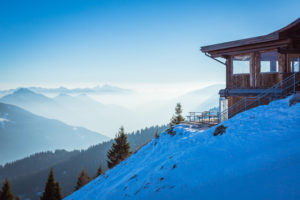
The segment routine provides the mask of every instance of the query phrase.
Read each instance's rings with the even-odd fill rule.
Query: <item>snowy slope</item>
[[[220,136],[213,136],[214,128],[202,132],[181,125],[176,127],[177,135],[173,137],[165,133],[161,134],[160,138],[154,140],[124,162],[93,181],[80,190],[65,198],[67,200],[92,200],[139,199],[300,199],[300,103],[290,108],[288,104],[289,98],[283,100],[275,101],[266,106],[261,106],[240,114],[223,123],[227,128],[226,133]]]

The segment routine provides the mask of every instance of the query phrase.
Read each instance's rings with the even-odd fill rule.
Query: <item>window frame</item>
[[[273,50],[261,51],[259,53],[259,70],[261,74],[275,74],[279,73],[279,54],[277,50],[275,49],[271,49]],[[272,71],[262,72],[262,69],[261,71],[262,67],[261,62],[262,62],[261,57],[263,53],[267,53],[270,52],[276,52],[277,54],[277,58],[276,71]]]
[[[295,53],[291,54],[287,54],[288,60],[287,58],[287,62],[288,72],[295,73],[299,73],[300,71],[300,66],[299,67],[299,71],[295,72],[294,69],[295,71],[294,67],[293,70],[291,64],[291,59],[294,58],[300,58],[300,52],[299,54]],[[299,64],[300,65],[300,61]]]
[[[233,76],[244,75],[250,75],[251,71],[251,64],[253,57],[251,53],[245,53],[241,54],[233,55],[231,59],[232,61],[232,74]],[[249,65],[248,67],[249,71],[245,73],[234,73],[234,67],[235,69],[234,61],[234,57],[238,57],[236,56],[249,56]]]

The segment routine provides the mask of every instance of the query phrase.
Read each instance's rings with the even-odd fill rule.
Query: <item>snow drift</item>
[[[171,136],[166,133],[162,133],[159,139],[155,139],[135,154],[105,174],[97,178],[78,191],[65,198],[65,200],[92,200],[139,199],[241,199],[300,199],[300,103],[289,108],[289,98],[275,101],[268,105],[255,108],[239,114],[222,124],[227,127],[226,133],[218,136],[213,136],[214,127],[205,131],[199,131],[187,126],[180,125],[175,128],[177,135]]]

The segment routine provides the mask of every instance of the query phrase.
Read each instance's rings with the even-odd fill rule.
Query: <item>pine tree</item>
[[[175,135],[176,134],[173,129],[174,129],[174,126],[178,124],[179,124],[184,121],[184,119],[182,115],[182,107],[180,103],[177,103],[176,107],[175,108],[175,115],[173,115],[172,119],[171,117],[170,127],[168,133],[172,135]]]
[[[104,172],[101,165],[100,164],[96,174],[94,178],[95,178],[103,174],[104,174]]]
[[[54,196],[56,196],[56,200],[61,200],[62,198],[62,194],[59,182],[56,182],[55,187],[56,191],[56,195]]]
[[[108,158],[107,162],[108,166],[110,169],[114,167],[114,166],[118,164],[122,161],[129,157],[131,153],[130,150],[130,146],[128,142],[127,141],[127,137],[124,131],[124,129],[122,126],[119,131],[114,140],[115,140],[115,143],[113,143],[111,148],[108,152],[107,157]]]
[[[182,107],[180,103],[177,103],[177,104],[175,108],[175,112],[174,121],[173,119],[174,124],[179,124],[184,121],[184,119],[182,115]]]
[[[50,171],[48,178],[43,195],[40,199],[43,200],[60,200],[62,199],[61,190],[58,182],[55,182],[53,171],[51,168]]]
[[[157,128],[155,135],[155,138],[158,139],[159,137],[159,133]]]
[[[14,199],[14,195],[11,189],[10,184],[8,180],[9,179],[6,179],[3,184],[2,189],[0,193],[1,194],[0,196],[0,200],[12,200]]]
[[[88,175],[87,171],[83,168],[78,178],[76,188],[75,186],[75,191],[79,189],[91,181],[90,177]]]

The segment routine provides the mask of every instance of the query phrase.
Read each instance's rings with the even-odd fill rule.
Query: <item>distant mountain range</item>
[[[96,144],[109,139],[108,137],[81,127],[75,127],[67,125],[57,120],[50,119],[39,116],[13,105],[2,103],[0,103],[0,153],[1,151],[0,160],[0,164],[16,160],[37,152],[49,150],[62,149],[70,150],[86,148],[91,145]],[[36,101],[44,102],[43,96],[38,95]],[[51,102],[45,101],[48,103],[53,103]]]
[[[120,106],[114,105],[104,105],[84,94],[73,96],[66,94],[60,94],[53,99],[25,88],[21,88],[12,93],[1,98],[0,97],[0,102],[16,105],[33,113],[45,117],[59,120],[70,125],[78,126],[82,126],[94,131],[112,135],[117,131],[119,127],[131,119],[132,119],[134,114],[128,110]]]
[[[184,111],[183,115],[187,115],[191,111],[203,111],[218,106],[219,100],[218,90],[225,87],[223,84],[216,84],[190,92],[172,99],[165,100],[161,99],[145,103],[135,108],[128,109],[118,105],[107,104],[103,104],[91,98],[89,94],[73,94],[61,93],[56,96],[57,97],[51,98],[39,93],[30,90],[26,88],[21,88],[13,92],[13,93],[0,98],[0,102],[15,105],[34,113],[45,117],[59,120],[67,124],[75,126],[81,126],[97,132],[104,133],[109,136],[113,137],[116,132],[121,125],[124,125],[127,130],[134,130],[154,124],[165,124],[169,122],[170,118],[174,112],[174,108],[177,102],[181,102]],[[130,101],[139,103],[139,99],[132,96]],[[122,98],[122,95],[111,97],[112,98]]]
[[[83,94],[81,93],[90,94],[108,94],[119,93],[117,94],[124,93],[129,93],[134,92],[131,90],[118,87],[106,84],[102,86],[97,86],[90,88],[79,88],[69,89],[64,87],[52,88],[35,87],[31,87],[25,88],[37,93],[48,94],[55,93],[53,94],[58,94],[62,93],[67,94]],[[10,94],[22,88],[16,88],[14,89],[4,90],[0,91],[0,95],[5,95]]]

